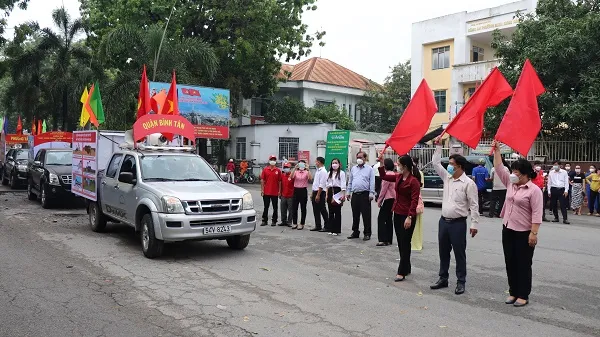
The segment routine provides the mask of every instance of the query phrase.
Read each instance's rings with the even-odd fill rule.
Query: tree
[[[283,57],[288,61],[293,59],[297,60],[310,54],[312,45],[323,37],[323,32],[308,34],[306,25],[302,23],[302,14],[308,10],[316,10],[316,0],[207,0],[203,1],[175,0],[135,1],[134,6],[130,0],[81,0],[82,14],[88,24],[90,35],[89,41],[93,47],[97,44],[116,27],[127,25],[142,27],[165,23],[171,14],[172,6],[176,6],[169,23],[169,29],[174,32],[171,36],[180,36],[191,39],[198,38],[210,44],[215,50],[221,69],[209,84],[213,86],[231,89],[232,109],[236,113],[239,98],[270,97],[276,88],[277,80],[275,76],[280,69],[279,59]],[[124,66],[120,64],[115,66],[119,69]]]
[[[27,9],[27,5],[30,0],[0,0],[0,11],[4,12],[5,16],[8,16],[15,6],[21,9]],[[5,29],[7,23],[5,17],[0,20],[0,45],[4,45],[6,43],[6,39],[4,37]]]
[[[600,8],[598,1],[584,0],[573,1],[569,0],[540,0],[535,14],[520,16],[521,21],[510,38],[495,33],[492,45],[501,61],[500,69],[512,85],[516,84],[522,66],[526,58],[530,59],[547,91],[539,99],[539,106],[542,117],[542,129],[547,135],[569,137],[575,139],[597,139],[600,134],[600,102],[597,97],[600,90],[600,17]],[[486,129],[494,134],[508,105],[508,100],[503,105],[488,112],[486,120]]]
[[[355,122],[349,117],[347,112],[341,108],[334,102],[333,104],[329,104],[317,106],[307,109],[307,118],[309,122],[330,123],[336,123],[338,129],[349,130],[355,130],[356,126]]]
[[[411,68],[410,61],[400,63],[393,67],[383,86],[374,86],[365,96],[360,104],[360,129],[373,132],[391,133],[396,125],[403,111],[406,107],[411,98]]]
[[[306,108],[302,101],[295,98],[286,97],[280,100],[270,100],[266,105],[264,116],[267,123],[293,124],[298,123],[336,123],[339,129],[350,130],[355,130],[356,126],[354,122],[343,109],[333,102],[333,104],[323,105],[310,108]]]

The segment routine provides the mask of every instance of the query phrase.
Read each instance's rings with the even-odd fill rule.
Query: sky
[[[387,0],[317,0],[318,10],[306,12],[303,20],[309,27],[310,33],[322,30],[327,32],[324,40],[327,46],[320,48],[317,44],[309,57],[319,56],[335,62],[379,83],[383,83],[392,66],[410,59],[411,51],[411,23],[463,11],[474,11],[513,2],[509,0],[437,0],[415,1]],[[41,27],[52,27],[51,10],[64,4],[71,16],[79,16],[79,2],[75,0],[31,0],[28,11],[15,9],[8,19],[8,28],[29,21],[38,21]],[[12,37],[13,29],[8,29],[5,37]]]

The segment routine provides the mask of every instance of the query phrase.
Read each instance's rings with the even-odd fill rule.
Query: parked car
[[[2,185],[9,185],[13,189],[25,184],[27,181],[27,172],[28,154],[28,150],[24,149],[10,149],[7,153],[5,162],[3,163],[2,176],[1,174]]]
[[[35,200],[40,199],[43,208],[49,208],[59,200],[74,200],[75,196],[71,193],[72,175],[72,157],[73,151],[70,149],[40,149],[33,161],[28,164],[27,174],[28,186],[27,191],[29,200]]]
[[[424,177],[424,187],[422,191],[422,198],[425,203],[430,203],[441,204],[443,196],[443,181],[437,174],[434,169],[432,163],[428,163],[422,170]],[[493,167],[493,164],[489,156],[473,155],[464,157],[468,160],[469,164],[464,173],[471,178],[473,168],[479,165],[481,159],[484,159],[486,169],[487,167],[489,173]],[[494,183],[489,180],[486,185],[487,194],[484,200],[484,209],[489,209],[491,191]],[[446,169],[450,159],[446,157],[441,159],[442,164]]]

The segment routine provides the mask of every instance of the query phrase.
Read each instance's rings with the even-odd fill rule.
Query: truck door
[[[128,223],[135,225],[135,212],[137,204],[136,189],[135,183],[139,180],[138,165],[136,157],[127,154],[124,159],[119,173],[128,172],[133,174],[134,182],[130,183],[119,181],[118,183],[119,203],[118,207],[125,211],[125,217]]]
[[[103,212],[115,218],[122,220],[122,215],[118,208],[118,201],[119,197],[118,188],[118,178],[117,174],[121,165],[123,157],[123,154],[115,154],[111,159],[101,183],[101,190],[100,201]]]
[[[34,160],[33,167],[32,165],[31,175],[33,183],[37,190],[41,191],[42,187],[40,183],[41,181],[41,177],[42,177],[44,173],[44,169],[43,167],[45,159],[45,155],[46,151],[42,148],[37,154]]]

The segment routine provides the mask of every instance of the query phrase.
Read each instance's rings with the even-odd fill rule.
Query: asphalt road
[[[468,266],[467,293],[455,296],[452,288],[432,292],[428,287],[437,277],[437,222],[440,208],[426,207],[424,226],[424,250],[412,254],[412,274],[406,282],[394,284],[393,279],[397,266],[398,252],[396,247],[375,247],[376,237],[368,242],[344,239],[350,232],[350,208],[345,204],[343,212],[343,237],[279,227],[259,227],[245,252],[231,251],[223,241],[182,243],[167,245],[163,259],[149,260],[143,257],[139,241],[131,229],[122,225],[109,225],[107,233],[93,233],[89,228],[84,210],[67,208],[45,211],[36,203],[27,201],[25,193],[0,191],[0,336],[372,336],[495,336],[518,335],[541,336],[600,336],[600,218],[574,217],[571,225],[544,223],[534,258],[534,282],[530,306],[517,308],[503,304],[507,288],[500,238],[501,220],[484,218],[478,237],[468,240]],[[263,209],[257,186],[250,186],[258,213]]]

